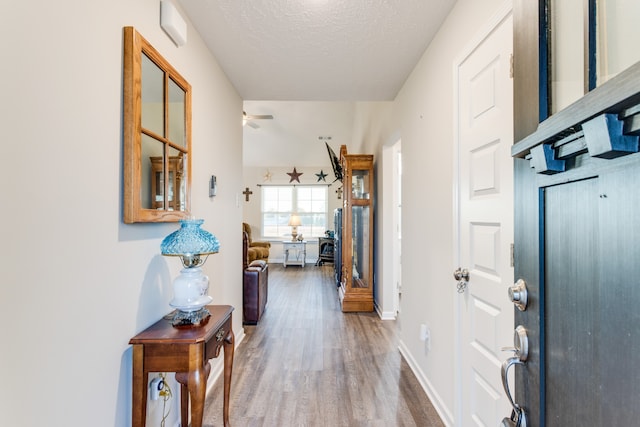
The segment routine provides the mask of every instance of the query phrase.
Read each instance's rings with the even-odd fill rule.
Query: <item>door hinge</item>
[[[510,55],[510,69],[509,74],[512,79],[514,78],[514,57],[512,52]]]
[[[514,249],[514,245],[512,242],[510,245],[510,267],[515,267],[515,262]]]

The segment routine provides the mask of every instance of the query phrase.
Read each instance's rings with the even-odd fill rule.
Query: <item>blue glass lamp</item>
[[[204,220],[200,219],[186,219],[180,221],[181,227],[163,239],[161,246],[161,254],[167,256],[179,256],[184,267],[173,283],[174,297],[170,304],[176,310],[173,320],[173,326],[197,325],[203,323],[211,313],[204,307],[213,300],[207,293],[209,282],[208,276],[204,275],[200,267],[205,263],[208,255],[219,252],[219,242],[215,236],[201,228]]]

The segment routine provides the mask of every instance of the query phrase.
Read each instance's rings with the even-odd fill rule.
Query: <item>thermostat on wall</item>
[[[209,192],[209,197],[214,197],[216,194],[217,189],[216,180],[216,176],[214,175],[212,175],[210,179]]]

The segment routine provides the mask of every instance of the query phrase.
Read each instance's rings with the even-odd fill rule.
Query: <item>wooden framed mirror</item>
[[[125,223],[150,222],[174,222],[187,217],[190,209],[191,157],[191,85],[132,27],[124,27],[124,33],[123,108],[124,144],[124,209],[123,218]]]

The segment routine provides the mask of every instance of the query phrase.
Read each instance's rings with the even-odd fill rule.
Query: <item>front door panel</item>
[[[640,336],[640,232],[640,161],[627,167],[612,170],[601,179],[604,190],[600,199],[601,233],[600,256],[603,261],[600,278],[602,284],[600,303],[600,369],[602,380],[600,399],[603,425],[617,425],[626,426],[637,425],[640,418]]]
[[[516,159],[516,279],[522,278],[528,283],[529,303],[525,312],[516,311],[515,325],[522,324],[526,327],[530,340],[529,357],[525,364],[516,366],[516,402],[522,405],[527,413],[529,426],[563,427],[570,426],[624,426],[637,425],[640,414],[640,285],[640,152],[616,159],[600,159],[581,154],[572,160],[572,170],[554,175],[536,174],[524,159]]]
[[[544,222],[545,286],[543,290],[545,302],[545,319],[544,342],[546,389],[545,405],[548,425],[564,426],[575,425],[603,425],[598,422],[590,423],[600,419],[599,406],[592,403],[599,400],[602,373],[596,367],[600,358],[598,340],[600,336],[599,319],[600,281],[599,232],[598,234],[599,215],[598,178],[593,178],[544,188]]]

